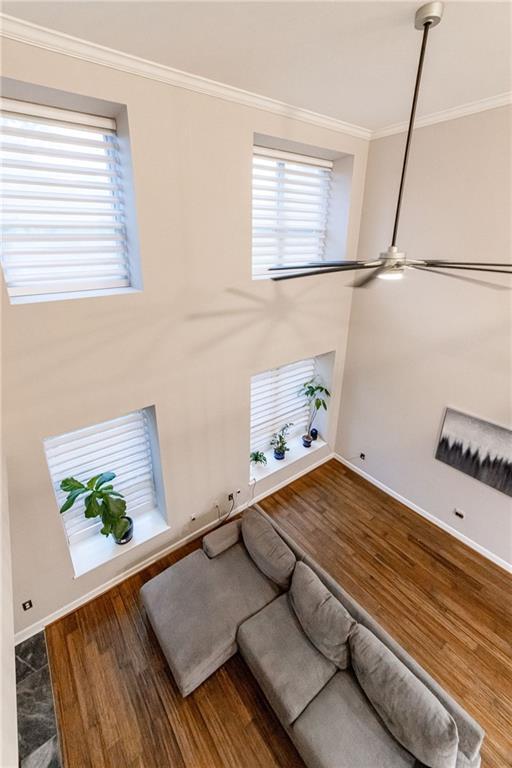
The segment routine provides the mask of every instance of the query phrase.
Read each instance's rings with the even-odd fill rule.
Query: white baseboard
[[[339,454],[334,453],[332,457],[356,473],[387,494],[434,524],[486,558],[509,573],[512,573],[512,564],[504,560],[451,526],[393,490]]]
[[[48,625],[68,614],[145,568],[166,555],[205,533],[219,522],[215,520],[202,527],[155,553],[77,599],[73,601],[15,634],[15,645],[31,637],[41,631]],[[229,516],[236,513],[241,510],[234,510]]]
[[[201,536],[217,525],[218,521],[214,520],[177,541],[162,549],[113,578],[73,601],[15,634],[14,640],[16,645],[38,633],[47,626],[107,591],[118,584],[175,550],[192,540]],[[334,454],[331,451],[328,455],[277,484],[267,491],[258,495],[237,507],[225,518],[223,522],[257,502],[268,496],[324,463],[333,458]]]
[[[263,493],[257,495],[233,510],[229,517],[234,516],[250,506],[269,496],[325,463],[333,458],[349,468],[389,495],[436,525],[508,572],[512,574],[512,565],[497,556],[493,553],[385,485],[337,453],[331,452],[324,457],[277,484]],[[15,645],[38,633],[48,625],[68,614],[175,550],[192,540],[201,536],[218,524],[215,520],[153,554],[144,560],[82,596],[15,634]]]

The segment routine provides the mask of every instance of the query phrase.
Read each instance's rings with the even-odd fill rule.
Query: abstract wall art
[[[512,497],[512,430],[494,424],[447,407],[445,414],[435,458]]]

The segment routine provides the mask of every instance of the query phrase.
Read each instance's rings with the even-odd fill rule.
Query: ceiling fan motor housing
[[[380,253],[380,259],[385,263],[387,267],[392,267],[403,266],[406,260],[406,256],[405,252],[400,252],[397,246],[390,246],[387,251]]]
[[[443,13],[443,3],[438,0],[427,3],[419,8],[415,16],[415,28],[422,31],[426,24],[430,24],[431,29],[440,23]]]

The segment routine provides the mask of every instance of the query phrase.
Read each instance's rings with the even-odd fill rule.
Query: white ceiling
[[[4,2],[1,9],[5,13],[109,47],[374,130],[407,120],[421,36],[413,27],[414,12],[421,2],[148,2],[84,2]],[[418,114],[422,116],[511,91],[511,4],[507,2],[451,2],[446,2],[443,23],[431,32]]]

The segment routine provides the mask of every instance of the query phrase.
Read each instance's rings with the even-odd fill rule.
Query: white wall
[[[340,394],[351,294],[342,276],[278,283],[251,281],[251,152],[253,133],[258,132],[354,155],[353,206],[350,219],[348,258],[354,258],[368,142],[329,130],[12,41],[3,42],[3,75],[128,105],[144,291],[134,295],[11,306],[4,301],[4,342],[5,434],[10,488],[16,629],[20,630],[92,591],[151,554],[173,543],[211,519],[212,504],[236,488],[242,489],[242,500],[249,498],[249,402],[251,374],[267,368],[332,350],[336,351],[335,392]],[[43,454],[42,438],[93,424],[153,403],[156,407],[165,488],[171,531],[75,580]],[[35,607],[23,614],[21,601],[30,598]],[[334,442],[337,408],[334,399],[332,447]],[[302,468],[293,464],[287,476]],[[189,519],[196,514],[195,529]]]
[[[404,280],[395,283],[378,281],[371,288],[354,291],[337,445],[340,454],[381,482],[508,563],[512,562],[512,500],[507,496],[433,459],[443,412],[446,405],[512,428],[512,291],[494,290],[456,278],[410,271]],[[412,258],[442,258],[471,261],[510,261],[511,171],[511,109],[505,107],[420,129],[414,135],[398,244]],[[372,141],[369,155],[358,258],[374,258],[389,245],[405,134]],[[488,279],[485,274],[459,272],[460,277]],[[452,515],[455,505],[466,512],[464,521]],[[504,286],[509,278],[489,277]],[[366,462],[359,461],[360,451],[366,452]]]

